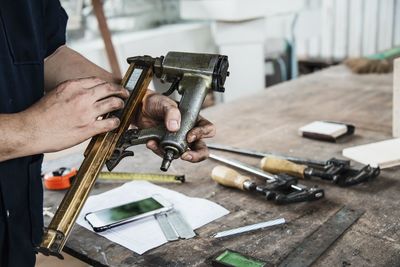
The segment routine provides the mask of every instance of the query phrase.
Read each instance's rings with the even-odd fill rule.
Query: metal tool
[[[347,160],[332,158],[326,161],[313,160],[296,157],[279,155],[278,154],[268,153],[232,147],[219,144],[208,144],[207,146],[211,149],[235,153],[250,156],[264,158],[261,164],[264,170],[274,173],[287,173],[302,178],[318,177],[324,180],[328,180],[340,186],[349,186],[361,183],[377,177],[380,173],[380,167],[375,168],[367,165],[359,169],[351,167],[351,161]],[[270,168],[266,163],[267,160],[275,162]],[[302,165],[300,167],[293,164],[289,164],[287,161]]]
[[[184,183],[185,181],[185,175],[173,175],[165,174],[143,173],[134,173],[114,172],[100,172],[98,179],[115,181],[113,180],[143,180],[152,182],[171,183]]]
[[[315,231],[311,234],[284,259],[278,266],[281,267],[303,267],[310,266],[350,227],[364,214],[364,210],[354,210],[348,207],[344,207],[331,217]]]
[[[176,240],[180,238],[187,239],[193,238],[196,234],[191,227],[182,216],[176,209],[172,209],[172,210],[162,213],[155,215],[156,218],[167,240],[172,241]]]
[[[168,220],[175,230],[179,236],[180,237],[184,239],[188,239],[194,237],[196,234],[191,227],[187,222],[182,216],[180,212],[178,210],[174,209],[174,210],[167,212],[167,216]]]
[[[297,164],[284,159],[273,157],[264,157],[260,163],[261,168],[266,171],[276,174],[280,173],[284,173],[295,176],[299,178],[305,179],[309,179],[313,177],[317,177],[323,180],[328,180],[340,186],[349,186],[357,184],[363,182],[367,179],[371,179],[379,175],[380,169],[378,168],[373,168],[369,165],[364,166],[362,169],[357,170],[343,166],[339,168],[334,168],[333,166],[329,169],[323,170],[305,165]]]
[[[168,220],[167,215],[166,213],[158,213],[160,214],[156,214],[155,217],[162,230],[164,234],[164,235],[168,241],[174,241],[179,239],[179,237],[178,235]]]
[[[128,58],[129,68],[122,81],[122,86],[130,91],[130,97],[126,100],[124,109],[105,115],[105,117],[115,116],[121,120],[118,129],[93,137],[84,154],[85,158],[81,165],[74,182],[62,201],[51,222],[45,230],[42,242],[36,250],[46,255],[53,255],[63,259],[61,252],[80,212],[99,173],[105,164],[110,171],[126,156],[133,156],[133,152],[125,150],[131,146],[145,143],[149,140],[157,140],[165,152],[161,169],[166,171],[173,159],[177,158],[188,149],[186,136],[196,123],[200,109],[208,90],[223,92],[225,79],[228,75],[228,60],[226,56],[206,54],[201,54],[170,52],[164,57],[153,58],[149,56]],[[179,106],[181,114],[181,125],[180,130],[174,133],[170,133],[163,127],[142,130],[138,129],[128,130],[134,115],[137,114],[153,74],[162,81],[172,83],[169,93],[177,90],[182,96]]]
[[[77,171],[75,168],[70,169],[70,168],[61,167],[56,170],[52,171],[53,172],[46,173],[42,176],[43,178],[43,183],[45,188],[49,190],[64,190],[70,188],[71,184],[71,181],[76,177]]]
[[[210,153],[210,158],[263,178],[267,181],[265,186],[260,186],[258,185],[248,177],[242,176],[226,167],[225,169],[216,167],[212,172],[212,178],[223,185],[237,188],[242,190],[261,193],[263,195],[269,200],[276,202],[278,204],[286,204],[290,203],[316,200],[324,197],[324,190],[316,187],[309,188],[303,185],[297,183],[297,179],[291,176],[285,174],[275,175],[266,172],[254,167],[238,161],[224,158]]]
[[[180,129],[176,132],[172,133],[167,131],[164,126],[147,129],[134,129],[128,130],[124,136],[120,140],[115,151],[110,160],[106,164],[109,170],[113,169],[122,158],[133,155],[133,152],[125,150],[131,146],[147,143],[150,140],[156,140],[164,152],[164,157],[160,169],[163,171],[167,171],[173,159],[179,158],[188,148],[187,134],[194,126],[196,122],[201,108],[207,94],[211,90],[219,92],[224,92],[224,87],[225,79],[229,74],[228,69],[229,65],[227,56],[207,54],[201,54],[169,52],[166,57],[157,58],[155,61],[151,58],[141,58],[142,60],[154,62],[154,71],[156,76],[163,82],[171,82],[171,88],[166,92],[167,96],[176,90],[182,95],[178,107],[181,112],[181,120]]]
[[[255,224],[250,225],[237,228],[220,232],[219,232],[212,237],[216,238],[219,238],[231,236],[249,232],[260,229],[274,226],[286,223],[285,219],[284,218],[280,218],[278,219],[272,220]]]

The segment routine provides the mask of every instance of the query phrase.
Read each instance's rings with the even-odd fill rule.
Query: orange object
[[[62,167],[64,168],[59,168],[59,169],[50,173],[45,174],[43,179],[45,188],[49,190],[61,190],[68,189],[71,185],[71,180],[75,177],[77,173],[77,169],[73,168],[72,169],[66,168]]]

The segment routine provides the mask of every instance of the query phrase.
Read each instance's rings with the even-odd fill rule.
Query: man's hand
[[[140,113],[136,120],[135,125],[141,128],[147,128],[156,126],[163,122],[168,130],[172,132],[178,131],[180,127],[181,115],[176,102],[165,96],[156,93],[149,90],[144,99],[143,100],[143,105]],[[190,150],[184,153],[181,157],[184,160],[191,162],[198,162],[208,158],[208,148],[202,140],[204,138],[209,138],[214,136],[216,131],[214,125],[200,116],[196,126],[187,134],[187,140],[189,144]],[[162,155],[162,151],[156,141],[149,141],[146,146],[158,155]]]
[[[42,152],[49,152],[58,151],[75,145],[95,135],[112,130],[118,127],[120,121],[116,118],[110,118],[99,120],[99,117],[107,113],[123,108],[124,104],[122,98],[126,98],[130,95],[127,90],[97,78],[83,78],[81,79],[71,80],[60,84],[53,90],[47,94],[38,102],[30,108],[23,112],[33,130],[33,137],[37,145],[41,147]]]

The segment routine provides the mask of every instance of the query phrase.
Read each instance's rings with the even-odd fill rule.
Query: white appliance
[[[237,99],[262,91],[265,87],[265,81],[264,46],[266,38],[266,18],[284,13],[297,11],[302,7],[303,1],[298,1],[282,0],[282,1],[270,0],[181,0],[180,5],[180,11],[182,19],[200,20],[211,20],[213,27],[213,35],[218,48],[219,53],[229,57],[231,75],[226,81],[226,92],[220,96],[222,102],[228,102]]]

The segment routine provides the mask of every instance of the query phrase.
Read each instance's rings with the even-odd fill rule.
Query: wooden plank
[[[360,57],[362,48],[363,29],[362,25],[364,20],[363,8],[364,0],[353,0],[349,2],[349,29],[348,42],[349,40],[348,49],[348,57]]]
[[[379,1],[379,14],[378,37],[378,51],[383,51],[388,49],[392,47],[393,30],[394,24],[393,25],[394,15],[394,0],[387,0],[383,1]]]
[[[333,55],[334,59],[338,60],[342,60],[347,56],[348,34],[348,13],[349,9],[348,4],[349,0],[336,0],[334,16],[334,24],[335,22],[334,31],[334,46]]]
[[[377,52],[377,40],[378,22],[379,4],[379,0],[365,0],[364,11],[365,18],[363,28],[363,55],[365,56],[373,54]]]

